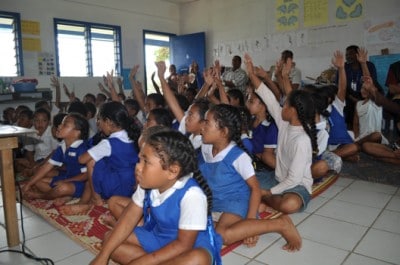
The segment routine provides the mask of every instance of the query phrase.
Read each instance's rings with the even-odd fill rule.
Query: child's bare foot
[[[117,221],[116,220],[112,215],[105,213],[107,214],[104,214],[100,217],[103,223],[108,226],[110,227],[114,227]]]
[[[68,196],[64,197],[56,198],[53,203],[54,205],[54,206],[58,207],[63,205],[72,199],[72,197]]]
[[[59,211],[63,214],[68,215],[83,215],[89,212],[89,211],[92,207],[92,205],[88,204],[74,204],[70,205],[67,205],[61,206]]]
[[[32,200],[35,199],[39,199],[43,198],[43,195],[40,193],[36,191],[32,190],[27,190],[29,191],[24,192],[23,197],[24,199],[28,199]]]
[[[292,221],[288,215],[283,215],[279,217],[284,225],[281,234],[285,239],[288,243],[283,246],[283,249],[288,251],[289,252],[295,252],[299,250],[300,250],[302,244],[302,240],[299,233],[298,232]]]

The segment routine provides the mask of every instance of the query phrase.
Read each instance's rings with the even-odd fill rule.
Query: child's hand
[[[292,58],[287,58],[286,63],[283,64],[282,71],[282,76],[285,77],[289,77],[289,74],[291,70],[292,66]]]
[[[369,76],[363,76],[362,79],[363,83],[362,86],[371,96],[375,97],[377,91],[378,91],[376,87],[373,82],[372,78]]]
[[[101,92],[106,93],[107,93],[107,91],[101,82],[98,82],[98,87]]]
[[[334,52],[334,57],[332,59],[332,64],[337,68],[343,68],[345,63],[345,59],[343,53],[337,50],[337,51]]]
[[[113,78],[113,70],[110,71],[112,72],[107,72],[107,85],[109,88],[113,88],[114,87]]]
[[[135,65],[131,70],[129,76],[130,79],[134,79],[136,74],[137,74],[138,68],[139,70],[139,65]]]
[[[50,78],[51,84],[51,86],[57,88],[61,87],[60,86],[59,79],[57,77],[53,76]]]
[[[212,75],[212,69],[209,68],[205,70],[203,74],[204,78],[204,80],[208,86],[211,86],[213,84],[214,80],[213,76]]]
[[[278,60],[276,63],[274,71],[276,77],[277,76],[281,76],[282,71],[283,67],[283,62],[282,60]]]
[[[362,64],[362,63],[366,63],[368,58],[368,54],[367,50],[363,47],[362,47],[360,48],[359,48],[356,55],[358,62]]]
[[[254,67],[254,71],[255,75],[259,77],[260,78],[267,79],[268,77],[268,73],[264,70],[262,66],[257,66],[259,67]]]
[[[252,59],[248,53],[245,53],[244,58],[244,60],[248,74],[249,75],[255,74],[253,64]]]
[[[155,62],[156,68],[157,66],[158,76],[160,79],[164,79],[165,74],[166,70],[166,66],[164,61],[158,61],[160,62]]]

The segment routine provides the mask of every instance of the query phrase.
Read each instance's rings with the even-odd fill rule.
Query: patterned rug
[[[41,200],[24,200],[24,205],[31,209],[34,212],[41,216],[47,221],[63,232],[80,245],[89,250],[95,255],[99,252],[105,233],[111,229],[110,227],[103,223],[102,216],[105,215],[110,214],[106,206],[96,206],[91,209],[87,215],[75,215],[67,216],[60,213],[58,207],[54,206],[53,201]],[[313,197],[318,195],[329,187],[337,180],[338,176],[337,174],[331,174],[318,183],[313,188]],[[260,217],[264,219],[269,219],[278,217],[281,213],[272,209],[268,209],[266,212],[260,213]],[[241,245],[241,241],[228,246],[224,246],[221,251],[221,255],[225,255],[240,245]],[[79,199],[74,200],[70,202],[73,203]]]

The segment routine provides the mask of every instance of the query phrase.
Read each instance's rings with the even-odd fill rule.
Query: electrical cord
[[[26,258],[41,262],[46,265],[54,265],[54,263],[51,259],[47,258],[41,258],[27,252],[26,253],[25,244],[25,234],[23,221],[22,204],[22,193],[20,185],[18,182],[16,182],[18,189],[20,201],[20,209],[19,207],[21,219],[22,240],[22,250],[14,250],[12,249],[0,250],[0,254],[8,252],[15,253],[23,254]]]

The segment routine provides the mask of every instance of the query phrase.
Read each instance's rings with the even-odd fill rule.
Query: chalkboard
[[[388,89],[385,84],[387,76],[387,74],[390,64],[391,64],[397,61],[400,61],[400,54],[390,54],[388,55],[380,55],[370,56],[369,59],[370,62],[374,63],[375,66],[377,71],[377,76],[378,82],[382,87],[384,90],[386,94],[388,90]]]

